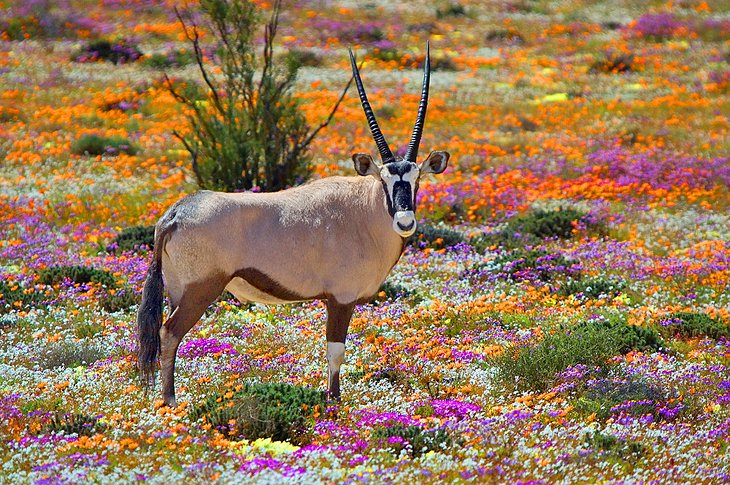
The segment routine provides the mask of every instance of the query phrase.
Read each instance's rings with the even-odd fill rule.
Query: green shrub
[[[96,269],[91,267],[79,266],[51,266],[39,272],[40,282],[47,285],[54,285],[60,283],[66,278],[77,284],[97,283],[107,288],[115,288],[117,285],[116,279],[110,271]]]
[[[574,279],[570,279],[561,283],[557,291],[558,295],[565,296],[575,295],[580,298],[587,299],[611,298],[617,296],[626,286],[625,282],[611,279],[606,279],[599,277],[591,277],[593,278]]]
[[[297,69],[302,66],[313,67],[321,67],[323,64],[322,56],[312,51],[293,49],[287,53],[287,57],[286,60],[287,64],[293,64]]]
[[[221,76],[214,75],[200,44],[199,29],[193,13],[177,14],[189,41],[205,87],[197,90],[209,93],[204,101],[199,101],[201,94],[177,90],[172,82],[167,85],[171,93],[186,108],[189,127],[184,134],[173,132],[191,155],[193,171],[200,186],[206,189],[229,191],[257,189],[267,192],[280,190],[303,182],[311,174],[309,147],[317,133],[329,123],[341,100],[336,103],[328,119],[312,130],[292,93],[300,65],[295,58],[288,57],[281,61],[274,58],[274,40],[277,31],[280,2],[275,2],[271,18],[265,28],[263,57],[257,42],[258,14],[255,3],[250,0],[200,0],[202,15],[211,26],[211,43],[218,45],[215,57],[219,63]]]
[[[692,338],[704,336],[715,339],[726,338],[730,337],[730,326],[717,319],[714,319],[703,313],[681,312],[676,312],[662,319],[661,323],[663,332],[670,332],[677,336],[688,338]]]
[[[56,413],[51,419],[51,421],[43,430],[48,433],[54,433],[52,434],[62,433],[66,435],[75,434],[78,436],[93,436],[99,433],[103,433],[106,429],[106,425],[100,422],[98,417],[93,416],[83,413],[76,413],[64,414]]]
[[[407,239],[407,244],[416,248],[424,248],[428,247],[434,249],[442,249],[451,247],[461,243],[465,242],[464,236],[458,232],[443,226],[435,226],[426,224],[418,226],[415,233]]]
[[[500,380],[506,384],[522,390],[542,391],[550,387],[553,383],[557,374],[572,366],[580,364],[592,367],[604,367],[611,357],[634,350],[659,348],[663,343],[657,333],[643,327],[631,326],[616,320],[601,320],[593,319],[581,323],[569,330],[545,335],[542,341],[533,346],[506,348],[503,354],[494,360]]]
[[[377,302],[384,301],[393,301],[404,298],[407,299],[420,299],[417,294],[417,293],[403,285],[389,281],[385,281],[381,286],[376,297],[372,300]]]
[[[627,439],[620,439],[615,436],[594,431],[594,434],[586,433],[584,437],[584,443],[596,452],[609,454],[621,459],[631,458],[636,459],[644,455],[646,451],[646,447],[640,442]]]
[[[634,55],[620,52],[608,52],[604,54],[604,58],[596,61],[591,65],[590,70],[591,73],[619,73],[632,72],[634,69]]]
[[[122,64],[136,61],[144,55],[136,46],[129,42],[124,40],[112,42],[108,40],[94,40],[72,56],[72,61],[77,62],[95,62],[101,60],[112,62],[114,64]]]
[[[28,286],[18,281],[0,281],[0,314],[7,313],[14,310],[21,310],[26,311],[32,308],[42,306],[48,298],[44,292]]]
[[[657,418],[662,418],[662,405],[667,399],[663,390],[657,385],[650,383],[643,378],[630,376],[625,379],[600,380],[575,402],[574,408],[579,412],[589,415],[595,413],[599,420],[604,421],[617,414],[624,413],[634,416],[641,416],[649,414]]]
[[[75,368],[81,366],[87,366],[107,356],[106,352],[94,345],[83,341],[75,342],[70,342],[60,341],[48,346],[40,356],[38,361],[43,369],[66,368]]]
[[[79,155],[116,155],[120,153],[126,153],[130,155],[135,155],[138,149],[127,139],[119,136],[105,137],[93,134],[84,134],[73,142],[71,148],[72,153]]]
[[[138,305],[141,301],[141,295],[135,292],[130,288],[122,288],[120,289],[116,289],[113,293],[109,291],[105,292],[100,296],[99,303],[102,308],[106,311],[112,313],[126,310],[135,305]]]
[[[87,338],[93,338],[97,335],[102,333],[104,328],[102,325],[94,321],[85,321],[87,322],[77,323],[74,327],[74,335],[78,338],[82,339]]]
[[[488,31],[484,38],[488,42],[506,42],[514,44],[523,44],[525,41],[524,37],[516,30],[512,28],[501,28]]]
[[[520,248],[507,253],[502,254],[493,260],[499,272],[511,279],[517,280],[522,279],[529,278],[533,276],[542,281],[547,282],[553,280],[558,274],[572,274],[577,271],[573,268],[574,262],[567,259],[559,253],[549,253],[542,249],[522,249]],[[473,268],[477,270],[480,268]]]
[[[617,335],[620,343],[619,351],[622,355],[633,350],[644,351],[658,351],[667,346],[658,331],[650,327],[634,325],[629,325],[623,320],[619,318],[597,318],[583,321],[574,328],[580,331],[592,331],[595,329],[604,329]]]
[[[125,229],[115,237],[114,241],[106,248],[108,252],[120,253],[127,251],[150,250],[154,244],[154,236],[155,226],[134,226]]]
[[[412,457],[417,457],[430,451],[440,452],[445,450],[454,444],[454,440],[451,437],[445,430],[441,429],[426,431],[418,426],[413,425],[407,426],[399,423],[388,427],[384,427],[375,429],[372,434],[372,439],[377,442],[379,446],[388,447],[397,457],[403,449],[408,450]]]
[[[169,68],[177,68],[184,67],[194,62],[195,62],[195,57],[189,50],[183,49],[179,49],[163,53],[155,53],[144,57],[141,63],[146,67],[163,70]]]
[[[274,440],[303,444],[307,442],[307,434],[316,416],[326,411],[326,398],[324,392],[310,388],[279,383],[244,384],[234,391],[227,390],[209,397],[201,404],[192,409],[189,416],[191,420],[196,421],[200,419],[231,436],[252,440],[260,438],[270,438]]]
[[[537,210],[516,216],[508,220],[505,227],[497,233],[491,234],[486,233],[472,238],[470,242],[477,250],[482,251],[486,248],[493,246],[503,247],[507,249],[521,247],[528,245],[535,245],[547,238],[555,238],[566,239],[571,238],[577,226],[588,226],[595,229],[596,224],[589,221],[584,213],[571,208],[561,208],[556,210]]]
[[[436,13],[436,19],[443,19],[449,17],[460,17],[468,15],[464,6],[456,2],[451,2],[446,6],[442,8],[437,8]]]

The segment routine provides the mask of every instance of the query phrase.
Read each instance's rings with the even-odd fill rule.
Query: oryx
[[[203,191],[182,198],[163,215],[156,226],[152,261],[148,271],[138,315],[138,366],[146,386],[154,383],[156,363],[160,360],[163,400],[166,405],[175,407],[174,370],[177,350],[181,341],[211,303],[226,289],[240,300],[270,304],[321,299],[326,300],[327,314],[326,332],[329,394],[338,399],[340,395],[339,372],[344,359],[346,335],[355,304],[370,301],[401,256],[406,238],[416,231],[415,203],[420,175],[427,173],[440,173],[445,170],[449,157],[448,152],[434,151],[419,165],[416,161],[427,109],[430,74],[430,61],[427,48],[421,99],[414,128],[405,158],[394,155],[381,132],[366,95],[352,51],[350,59],[361,103],[383,164],[376,163],[368,154],[356,153],[352,157],[358,177],[331,176],[276,193],[226,193]],[[171,314],[162,325],[163,275],[167,286]]]

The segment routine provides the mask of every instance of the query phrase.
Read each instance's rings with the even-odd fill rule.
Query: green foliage
[[[107,356],[105,352],[97,346],[82,341],[76,342],[70,342],[60,341],[48,346],[40,356],[38,361],[43,369],[66,368],[75,368],[81,366],[87,366]]]
[[[486,42],[506,42],[514,44],[523,44],[525,41],[524,37],[516,30],[512,28],[500,28],[494,29],[486,33],[485,38]]]
[[[280,383],[258,383],[238,386],[236,390],[227,390],[211,396],[190,411],[189,418],[194,421],[201,419],[231,436],[252,440],[263,438],[302,444],[307,441],[307,434],[315,417],[326,410],[326,398],[324,393],[316,389]]]
[[[592,331],[596,329],[603,329],[613,333],[617,336],[620,343],[619,352],[623,354],[633,350],[654,352],[652,351],[658,351],[667,346],[658,331],[651,327],[632,325],[628,325],[622,318],[600,318],[594,319],[586,320],[577,325],[576,329],[580,331]]]
[[[659,386],[649,383],[645,378],[630,376],[625,379],[613,379],[601,380],[590,388],[586,393],[577,400],[574,406],[576,411],[589,415],[595,413],[597,419],[604,421],[616,414],[623,412],[633,416],[641,416],[649,414],[656,418],[662,418],[660,412],[662,403],[666,401],[665,393]]]
[[[592,367],[605,367],[611,357],[633,350],[658,348],[664,344],[656,332],[643,327],[631,326],[617,320],[592,319],[583,322],[570,329],[547,334],[537,345],[524,347],[507,347],[503,354],[494,360],[500,380],[509,386],[522,390],[542,391],[550,387],[555,379],[555,375],[569,367],[580,364]]]
[[[79,155],[116,155],[120,153],[126,153],[130,155],[135,155],[138,150],[128,139],[118,136],[106,137],[94,134],[84,134],[73,142],[71,148],[72,153]]]
[[[125,229],[115,237],[114,241],[106,248],[108,252],[120,253],[127,251],[147,250],[152,248],[154,244],[154,236],[155,226],[134,226]]]
[[[460,233],[444,226],[437,226],[425,224],[426,225],[418,225],[415,233],[407,239],[407,244],[416,248],[422,248],[443,249],[451,247],[464,242],[465,240],[464,236]]]
[[[535,210],[509,219],[503,229],[494,234],[483,234],[472,238],[470,242],[477,250],[482,251],[491,246],[503,247],[508,249],[537,244],[548,238],[554,238],[567,239],[572,237],[575,229],[580,226],[588,226],[596,230],[595,224],[588,221],[584,213],[572,208],[562,208],[555,210]]]
[[[662,331],[666,333],[672,332],[675,335],[687,338],[693,338],[703,336],[715,339],[726,338],[730,337],[730,326],[717,319],[714,319],[703,313],[681,312],[676,312],[662,319]]]
[[[449,17],[459,17],[466,16],[467,14],[465,7],[459,3],[455,2],[451,2],[446,6],[442,8],[437,8],[436,13],[436,18],[440,20]]]
[[[45,432],[54,434],[61,433],[68,435],[75,434],[78,436],[93,436],[99,433],[103,433],[106,429],[106,425],[100,422],[98,417],[93,416],[83,413],[77,413],[63,414],[57,413],[51,418],[51,422],[44,428]]]
[[[593,434],[587,433],[584,437],[584,443],[595,451],[604,453],[615,456],[621,459],[631,458],[635,459],[639,458],[647,452],[646,447],[640,442],[627,439],[620,439],[615,436],[594,431]]]
[[[420,298],[416,292],[403,285],[397,283],[393,283],[388,280],[383,283],[379,289],[378,293],[373,301],[379,302],[380,301],[394,301],[402,298],[420,300]]]
[[[81,284],[96,283],[108,288],[115,288],[117,284],[116,279],[110,271],[96,269],[91,267],[71,265],[73,266],[51,266],[40,271],[39,275],[39,279],[42,284],[53,285],[60,283],[65,279],[69,279],[76,284]]]
[[[617,280],[598,277],[575,279],[570,279],[561,283],[557,291],[558,295],[565,296],[575,295],[579,298],[588,299],[610,298],[619,294],[626,286],[625,282]]]
[[[74,334],[76,337],[81,339],[86,338],[92,338],[99,334],[103,331],[104,327],[98,323],[91,321],[87,321],[85,322],[77,323],[74,327]]]
[[[573,272],[574,262],[567,259],[559,253],[552,254],[542,249],[524,249],[520,248],[510,252],[502,254],[495,259],[494,263],[501,273],[512,279],[517,280],[528,278],[533,276],[542,281],[547,282],[553,280],[558,274],[569,274]],[[476,266],[472,271],[481,269]]]
[[[413,425],[407,426],[399,423],[388,427],[384,427],[375,429],[372,434],[372,439],[382,446],[386,447],[392,451],[394,455],[398,456],[403,449],[408,450],[411,456],[415,458],[430,451],[440,452],[445,450],[455,442],[448,433],[442,429],[438,429],[426,431],[418,426]]]
[[[634,55],[630,53],[614,52],[606,52],[603,59],[595,61],[591,66],[589,71],[592,73],[622,73],[634,71]]]
[[[163,53],[155,53],[144,57],[141,63],[147,67],[161,70],[169,68],[177,68],[184,67],[194,62],[195,62],[195,57],[189,50],[183,49],[179,49]]]
[[[31,308],[41,306],[47,298],[44,293],[31,288],[24,287],[20,282],[14,281],[0,281],[0,314],[7,313],[13,310],[23,310],[27,311]]]
[[[323,64],[322,56],[310,50],[291,49],[287,54],[286,59],[287,64],[292,64],[291,69],[297,69],[304,66],[311,67],[321,67]]]
[[[72,60],[76,62],[95,62],[101,60],[112,62],[114,64],[122,64],[136,61],[143,56],[143,53],[134,45],[127,41],[123,40],[113,42],[101,39],[93,41],[72,56]]]
[[[220,66],[222,76],[213,76],[205,64],[206,60],[199,42],[199,32],[192,15],[178,16],[184,26],[205,85],[205,101],[199,101],[201,94],[191,94],[177,89],[171,83],[167,86],[177,100],[187,107],[190,130],[187,134],[174,133],[192,156],[193,169],[200,187],[207,189],[229,191],[251,190],[276,191],[303,182],[311,173],[309,147],[315,136],[330,120],[311,130],[292,93],[301,59],[287,57],[282,61],[275,62],[273,46],[278,24],[279,2],[275,3],[272,15],[265,29],[263,56],[259,56],[256,31],[259,17],[255,3],[249,0],[201,0],[202,13],[212,27],[211,34],[219,46],[215,56]]]
[[[100,297],[99,304],[106,311],[112,313],[126,310],[135,305],[138,305],[141,301],[141,295],[135,292],[130,288],[122,288],[111,291],[104,292]]]

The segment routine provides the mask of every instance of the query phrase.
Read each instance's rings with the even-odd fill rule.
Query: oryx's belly
[[[289,297],[289,295],[273,295],[262,290],[240,277],[235,277],[226,285],[226,290],[233,294],[239,301],[246,302],[252,302],[269,304],[288,303],[295,301],[302,301],[307,299],[305,298],[288,299],[281,296]]]

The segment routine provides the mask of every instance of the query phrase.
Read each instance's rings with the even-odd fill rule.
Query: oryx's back
[[[163,256],[163,271],[167,279],[174,279],[182,287],[200,280],[202,272],[209,279],[231,280],[226,288],[240,299],[268,303],[330,297],[352,301],[373,295],[401,253],[402,240],[389,230],[390,220],[383,206],[383,194],[379,184],[361,177],[331,177],[277,193],[248,193],[234,194],[204,191],[180,199],[161,220],[157,230],[169,232]]]

